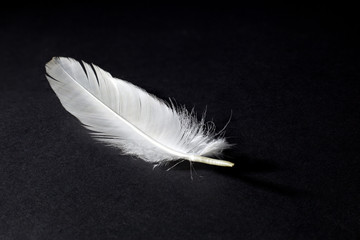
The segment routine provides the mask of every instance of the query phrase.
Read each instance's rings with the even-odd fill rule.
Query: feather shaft
[[[227,167],[233,167],[234,165],[234,163],[228,161],[216,159],[200,156],[195,156],[189,161],[197,162],[205,164],[218,166]]]

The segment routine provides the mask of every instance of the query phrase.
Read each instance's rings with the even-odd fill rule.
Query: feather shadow
[[[261,177],[261,175],[266,174],[278,172],[282,171],[281,167],[269,159],[264,159],[254,158],[242,153],[239,153],[235,151],[228,151],[228,157],[224,159],[231,161],[235,163],[234,167],[228,168],[222,168],[216,167],[209,165],[194,163],[194,169],[202,171],[213,171],[224,176],[229,177],[233,179],[237,179],[246,184],[255,188],[274,193],[286,196],[295,197],[304,197],[310,194],[310,193],[302,189],[299,189],[295,187],[279,183],[273,182],[267,179]],[[185,161],[172,168],[173,171],[189,171],[189,165],[188,161]],[[163,166],[164,169],[168,169],[172,166]]]

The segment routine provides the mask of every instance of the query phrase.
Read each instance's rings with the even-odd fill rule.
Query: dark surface
[[[263,8],[257,7],[220,8],[130,7],[86,8],[79,6],[71,10],[66,6],[55,6],[44,9],[2,9],[0,28],[0,239],[67,239],[294,239],[360,239],[359,179],[360,167],[359,133],[360,107],[360,69],[358,28],[352,13],[333,7],[314,6],[310,9],[295,6]],[[44,65],[54,56],[66,56],[96,64],[116,76],[132,82],[162,98],[172,97],[189,108],[194,106],[199,113],[207,106],[207,116],[221,128],[233,112],[226,136],[236,147],[225,153],[227,159],[237,163],[232,169],[195,164],[192,181],[189,163],[183,163],[169,171],[126,156],[93,141],[75,118],[65,111],[45,78]]]

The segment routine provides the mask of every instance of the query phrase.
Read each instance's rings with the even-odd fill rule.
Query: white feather
[[[224,149],[230,146],[223,137],[219,137],[214,131],[214,127],[205,123],[204,116],[199,122],[195,116],[184,108],[177,108],[171,103],[167,103],[148,93],[144,90],[126,81],[114,78],[109,73],[94,65],[78,62],[72,58],[54,58],[46,64],[47,78],[52,88],[60,100],[65,109],[81,121],[84,126],[88,129],[94,138],[107,144],[121,149],[123,153],[134,155],[146,161],[157,164],[180,159],[222,166],[230,166],[234,164],[223,160],[212,159],[204,156],[218,156]]]

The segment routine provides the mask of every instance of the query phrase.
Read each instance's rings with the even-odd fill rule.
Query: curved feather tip
[[[64,108],[78,119],[88,129],[94,138],[106,144],[121,149],[122,153],[134,155],[148,162],[160,164],[181,159],[185,159],[192,162],[198,162],[217,166],[232,167],[233,163],[227,161],[210,158],[208,156],[219,156],[223,150],[231,146],[225,139],[223,130],[216,134],[214,124],[206,123],[203,116],[199,122],[193,112],[189,112],[185,107],[176,107],[172,102],[168,103],[148,93],[144,90],[126,81],[112,77],[109,73],[96,66],[92,65],[69,58],[56,57],[46,64],[46,76],[52,88],[60,100]]]

